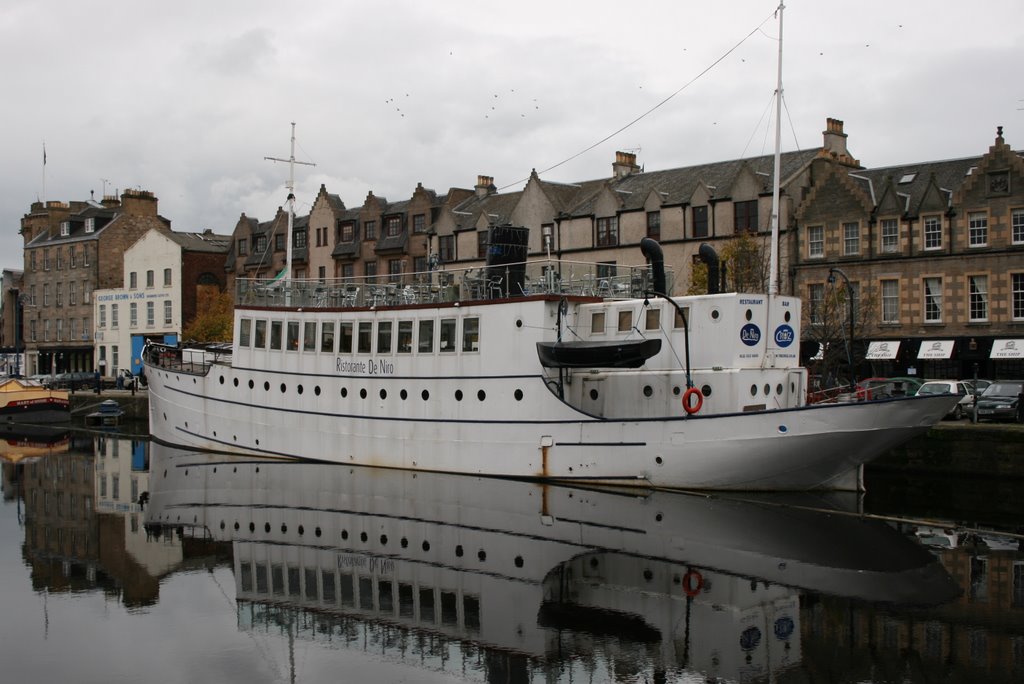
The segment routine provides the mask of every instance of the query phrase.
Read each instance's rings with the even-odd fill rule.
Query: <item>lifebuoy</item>
[[[703,401],[703,395],[700,390],[694,387],[690,387],[684,392],[682,399],[682,404],[685,411],[689,414],[695,414],[700,411]],[[696,396],[696,402],[695,404],[691,402],[691,397]]]
[[[703,586],[703,579],[700,573],[694,570],[690,570],[682,577],[682,585],[684,593],[690,597],[694,597],[698,595]]]

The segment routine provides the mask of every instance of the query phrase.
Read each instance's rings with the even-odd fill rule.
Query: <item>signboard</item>
[[[995,359],[1019,359],[1024,358],[1024,339],[1004,339],[994,341],[991,349],[990,358]]]
[[[900,341],[871,341],[864,359],[871,360],[878,360],[895,359],[897,355],[900,345]]]
[[[950,359],[953,350],[954,340],[937,340],[931,341],[927,340],[921,343],[917,358],[922,359]]]

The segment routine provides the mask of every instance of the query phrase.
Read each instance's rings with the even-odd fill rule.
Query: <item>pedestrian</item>
[[[119,370],[117,374],[115,384],[117,390],[124,390],[124,377],[123,372]]]
[[[96,368],[94,373],[95,385],[95,392],[98,396],[101,392],[101,376],[100,372],[98,368]]]

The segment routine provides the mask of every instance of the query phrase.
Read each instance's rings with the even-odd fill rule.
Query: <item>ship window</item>
[[[255,323],[254,347],[258,349],[265,349],[266,345],[266,336],[267,320],[257,320]]]
[[[305,323],[304,322],[303,343],[303,351],[316,351],[316,322],[310,321]]]
[[[617,332],[627,332],[631,330],[632,326],[632,312],[629,310],[622,310],[618,312]]]
[[[251,319],[243,318],[240,322],[240,328],[239,343],[240,347],[248,348],[251,344]],[[101,312],[106,310],[101,306]]]
[[[419,322],[418,341],[418,351],[421,353],[432,353],[434,348],[434,320],[422,320]]]
[[[413,321],[399,321],[398,325],[397,342],[397,353],[411,353],[413,342]]]
[[[439,351],[443,353],[446,352],[454,352],[456,349],[456,319],[442,319],[440,322],[440,334]]]
[[[606,315],[604,311],[596,311],[592,313],[591,330],[591,334],[604,334],[605,330],[605,323]]]
[[[475,317],[469,318],[463,319],[463,339],[462,352],[473,352],[479,350],[479,319]]]
[[[392,333],[393,321],[379,321],[377,328],[377,354],[390,354],[392,350]]]
[[[357,348],[357,353],[371,353],[372,331],[373,326],[372,321],[360,321],[358,329]]]
[[[687,306],[681,308],[682,314],[679,309],[675,310],[674,317],[673,327],[677,329],[684,328],[684,315],[688,321],[689,313]]]
[[[282,346],[282,334],[283,326],[281,321],[271,321],[270,326],[270,350],[281,350]]]
[[[437,621],[436,617],[435,598],[434,590],[430,588],[419,587],[419,613],[421,622],[433,624]]]
[[[321,340],[320,351],[324,353],[333,354],[334,352],[335,334],[335,322],[323,322],[321,328]]]
[[[296,321],[288,321],[286,328],[286,349],[290,351],[297,351],[299,347],[299,323]]]
[[[645,330],[658,330],[660,327],[660,317],[661,309],[649,308],[645,314]]]
[[[339,325],[339,345],[338,354],[351,354],[353,347],[353,322],[341,322]]]

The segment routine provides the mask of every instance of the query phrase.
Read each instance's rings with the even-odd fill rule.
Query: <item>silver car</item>
[[[958,420],[972,413],[974,404],[974,394],[972,386],[963,381],[949,380],[933,380],[924,383],[919,389],[916,395],[955,394],[961,396],[960,401],[948,412],[946,417]]]

